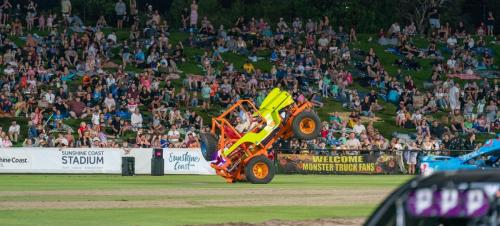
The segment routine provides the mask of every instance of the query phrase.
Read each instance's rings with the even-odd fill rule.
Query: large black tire
[[[254,184],[266,184],[270,182],[274,178],[275,172],[275,168],[274,164],[270,159],[263,155],[258,155],[260,156],[253,157],[248,163],[245,167],[245,172],[246,180]]]
[[[201,133],[200,136],[200,145],[202,154],[206,161],[211,161],[215,159],[216,158],[217,150],[217,143],[218,143],[216,138],[213,134],[209,133]]]
[[[297,115],[293,120],[292,125],[292,129],[294,133],[295,137],[299,139],[308,140],[317,138],[319,136],[321,124],[320,120],[318,116],[315,112],[311,111],[303,111]]]

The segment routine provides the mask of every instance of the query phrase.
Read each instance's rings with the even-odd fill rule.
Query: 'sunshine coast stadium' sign
[[[129,149],[109,148],[105,149],[93,148],[69,148],[65,149],[53,148],[9,148],[7,149],[0,149],[0,173],[89,173],[96,174],[100,173],[111,174],[120,174],[122,169],[122,157],[135,157],[135,174],[151,174],[151,163],[152,149],[141,148],[137,149]],[[204,159],[199,149],[164,149],[165,162],[164,167],[165,174],[215,174],[214,170],[210,167],[210,163]]]

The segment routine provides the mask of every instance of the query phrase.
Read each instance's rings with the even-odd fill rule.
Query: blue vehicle
[[[456,157],[444,156],[425,156],[421,158],[420,163],[420,170],[421,174],[425,175],[429,175],[437,171],[465,170],[483,169],[492,168],[500,168],[500,139],[496,139],[488,140],[482,147],[477,150],[467,154]]]

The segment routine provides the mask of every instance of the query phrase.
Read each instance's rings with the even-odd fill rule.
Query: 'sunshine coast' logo
[[[197,156],[192,155],[188,152],[183,153],[185,154],[179,155],[178,154],[170,152],[172,153],[169,153],[168,160],[170,163],[174,163],[174,170],[179,171],[187,171],[191,170],[192,167],[196,167],[194,163],[200,162],[200,158]]]

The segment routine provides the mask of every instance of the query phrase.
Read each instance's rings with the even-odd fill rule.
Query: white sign
[[[3,173],[111,173],[121,173],[121,149],[85,149],[73,148],[69,149],[47,148],[12,148],[0,150],[0,172]]]
[[[164,149],[165,169],[165,174],[215,174],[214,169],[210,167],[210,163],[206,161],[203,157],[200,149],[171,149],[167,148]]]
[[[31,169],[32,159],[30,153],[18,152],[8,152],[0,151],[0,172],[2,169],[23,170],[27,170]]]
[[[147,148],[129,149],[127,150],[115,148],[68,148],[64,149],[54,148],[4,148],[0,150],[0,173],[92,173],[121,174],[122,157],[135,157],[135,174],[151,174],[151,161],[153,149]],[[165,174],[215,174],[209,163],[203,157],[200,149],[164,149],[165,169]]]
[[[133,149],[128,149],[123,151],[123,157],[134,157],[135,165],[135,174],[151,174],[151,161],[153,150],[154,149],[146,148],[131,148]]]

